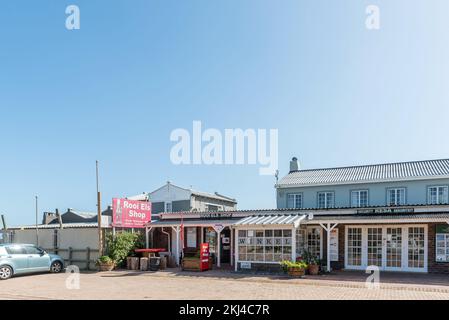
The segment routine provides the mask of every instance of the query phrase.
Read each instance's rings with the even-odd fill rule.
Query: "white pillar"
[[[234,264],[234,254],[233,254],[235,249],[233,239],[234,241],[234,234],[233,236],[234,231],[232,227],[230,226],[229,225],[230,233],[230,263],[232,267]]]
[[[180,255],[179,248],[179,244],[180,238],[179,240],[180,227],[178,226],[174,227],[172,227],[176,234],[176,256],[175,254],[176,260],[176,265],[179,266],[179,261]]]
[[[237,273],[238,269],[238,229],[234,229],[235,234],[234,245],[234,268]]]
[[[221,232],[217,232],[217,263],[217,267],[221,267],[221,236]]]
[[[146,249],[150,248],[149,247],[149,228],[147,227],[146,226],[145,231],[146,245]]]
[[[330,272],[331,270],[331,266],[330,249],[330,241],[331,227],[329,222],[327,225],[327,259],[327,272]]]
[[[327,232],[327,272],[330,272],[331,270],[331,265],[330,246],[330,238],[331,232],[338,224],[339,223],[335,223],[335,224],[331,226],[331,223],[327,223],[327,226],[326,226],[321,223],[320,222],[320,226]]]
[[[291,241],[292,241],[291,247],[292,253],[291,252],[292,261],[295,262],[296,260],[296,228],[293,228],[292,231]]]

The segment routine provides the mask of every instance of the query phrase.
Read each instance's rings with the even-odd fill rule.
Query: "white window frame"
[[[345,244],[344,261],[345,269],[352,270],[366,270],[368,259],[368,228],[382,228],[382,236],[383,240],[382,251],[382,266],[378,268],[383,271],[397,271],[402,272],[406,271],[411,272],[428,272],[428,262],[429,258],[428,249],[428,243],[429,239],[428,228],[427,224],[399,224],[395,225],[389,224],[372,224],[367,225],[345,225]],[[408,267],[408,240],[409,234],[407,229],[411,227],[419,227],[424,229],[424,268],[416,268]],[[401,267],[386,267],[386,234],[387,228],[402,228],[401,237],[402,235],[402,243],[401,252],[402,256],[401,263],[402,263]],[[348,265],[348,228],[362,228],[362,266],[352,266]]]
[[[435,236],[435,262],[440,263],[445,263],[449,262],[449,253],[448,255],[449,247],[449,243],[448,245],[449,239],[449,233],[436,233]],[[444,252],[445,259],[443,260],[438,260],[437,257],[442,255],[438,254],[438,249],[443,249],[445,253]],[[439,247],[438,245],[439,239],[438,241],[438,236],[443,237],[444,244],[443,247]]]
[[[406,188],[402,187],[397,187],[399,188],[388,188],[387,191],[387,205],[390,206],[397,206],[406,205]],[[401,191],[403,192],[403,196],[402,203],[398,202],[398,192],[399,192]],[[394,203],[392,203],[390,202],[391,198],[390,192],[394,192]]]
[[[303,207],[304,202],[303,193],[288,193],[286,197],[287,199],[287,208],[292,209],[299,209]],[[292,207],[289,206],[289,197],[292,196],[293,196],[293,200],[294,206]],[[298,208],[296,205],[298,196],[300,199],[300,205]]]
[[[359,190],[351,190],[350,195],[350,199],[351,207],[368,207],[369,205],[369,190],[367,189],[361,189]],[[366,205],[361,206],[361,194],[362,192],[366,192]],[[353,194],[357,193],[357,203],[358,204],[354,205],[353,200]]]
[[[265,230],[279,230],[283,231],[287,230],[291,232],[291,236],[290,238],[282,236],[283,242],[286,239],[290,239],[290,248],[291,252],[288,260],[292,260],[294,255],[296,257],[296,229],[294,228],[273,225],[273,226],[260,227],[256,226],[251,226],[247,228],[235,228],[235,247],[236,261],[236,265],[241,262],[245,263],[258,264],[280,264],[281,261],[274,261],[266,260],[265,255],[265,248],[264,250],[264,261],[249,260],[245,259],[246,260],[240,260],[239,255],[239,248],[240,246],[239,242],[240,240],[239,231],[263,231],[264,233],[263,242],[264,240],[264,247],[267,246],[265,242],[267,238],[265,237]],[[274,236],[269,238],[275,239]],[[249,245],[246,242],[245,246]],[[286,255],[283,252],[282,255]],[[281,245],[284,247],[284,244]],[[271,245],[274,246],[274,244]]]
[[[335,206],[335,192],[331,191],[321,191],[317,193],[317,207],[321,209],[332,208],[336,207]],[[324,193],[324,206],[320,206],[320,195],[323,195]],[[329,203],[329,195],[332,195],[332,203]]]
[[[164,202],[164,213],[172,213],[173,211],[172,202]],[[170,208],[170,210],[167,209],[168,205]]]
[[[449,203],[449,187],[446,185],[439,185],[437,186],[428,186],[428,204],[432,205],[433,204],[445,204]],[[439,193],[440,188],[441,189],[446,189],[446,199],[442,199],[445,201],[441,201]],[[431,189],[436,189],[436,201],[434,202],[432,202],[431,197]]]

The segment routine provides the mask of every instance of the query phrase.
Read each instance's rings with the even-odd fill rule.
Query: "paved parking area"
[[[228,300],[243,299],[367,299],[449,299],[449,276],[442,276],[420,275],[417,282],[413,283],[413,276],[391,276],[382,282],[379,289],[368,289],[362,280],[367,276],[360,273],[345,273],[299,279],[294,279],[283,277],[244,275],[227,272],[211,271],[203,273],[183,272],[175,270],[152,272],[117,271],[101,273],[80,273],[80,289],[67,289],[66,285],[68,274],[43,274],[17,277],[0,283],[0,299],[159,299],[224,299]],[[402,279],[402,281],[392,281],[395,279]],[[75,283],[68,281],[71,286]]]

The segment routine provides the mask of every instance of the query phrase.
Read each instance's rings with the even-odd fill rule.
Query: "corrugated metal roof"
[[[290,173],[279,181],[278,186],[305,186],[316,185],[345,184],[402,180],[426,179],[435,178],[449,178],[449,159],[442,159],[438,160],[431,160],[407,162],[379,164],[371,165],[330,168],[315,169],[307,170],[301,170]]]
[[[63,226],[64,229],[69,228],[96,228],[98,227],[98,223],[94,222],[96,223],[64,223]],[[46,224],[44,225],[37,225],[38,229],[59,229],[59,224]],[[36,229],[36,225],[28,225],[26,226],[12,227],[8,229],[15,230],[19,230],[24,229],[22,230],[32,229]],[[107,226],[102,226],[105,227]]]
[[[299,225],[300,221],[304,219],[307,215],[264,215],[260,216],[254,216],[246,217],[240,220],[233,225],[238,226],[248,226],[253,225],[251,226],[262,225],[291,225],[295,226]]]
[[[239,220],[233,219],[219,219],[215,220],[201,219],[190,219],[186,220],[183,220],[182,223],[185,227],[193,226],[197,226],[201,225],[206,226],[211,226],[219,224],[225,225],[229,225],[234,224],[234,223]],[[175,226],[180,226],[181,224],[181,220],[179,219],[168,219],[166,220],[161,220],[153,221],[147,226],[152,227],[161,227],[168,226],[166,227]]]

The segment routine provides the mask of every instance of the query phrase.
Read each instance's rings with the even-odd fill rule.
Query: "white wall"
[[[86,250],[88,246],[92,250],[98,250],[98,228],[74,228],[72,229],[66,229],[58,230],[58,254],[65,259],[69,259],[69,252],[64,250],[70,247],[75,250],[84,250],[81,252],[72,252],[72,260],[86,260],[87,256]],[[52,252],[54,247],[54,229],[39,229],[39,246]],[[14,237],[14,243],[19,243],[36,244],[36,231],[33,229],[28,229],[24,230],[15,230]],[[94,260],[98,259],[98,251],[94,251],[90,253],[90,260]],[[87,267],[85,262],[73,262],[72,264],[76,265],[83,269]],[[94,269],[94,264],[90,263],[90,269]]]

